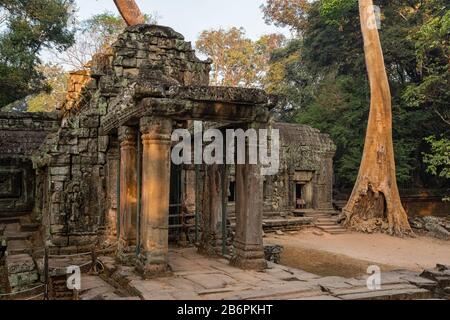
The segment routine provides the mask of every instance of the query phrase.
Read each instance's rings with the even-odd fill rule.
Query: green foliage
[[[75,35],[75,43],[62,54],[55,52],[55,60],[60,64],[68,68],[75,70],[80,70],[85,69],[95,54],[106,54],[110,53],[112,44],[116,41],[117,37],[123,32],[126,27],[126,23],[120,15],[106,11],[102,13],[94,15],[86,20],[78,22],[79,26]],[[146,22],[150,24],[156,23],[156,17],[149,15],[145,15]]]
[[[410,106],[417,107],[421,107],[429,109],[438,115],[442,121],[450,125],[450,110],[449,106],[450,96],[450,66],[449,62],[450,58],[450,11],[447,7],[447,10],[437,10],[437,16],[432,18],[419,28],[417,32],[410,35],[410,39],[415,42],[415,46],[418,65],[423,78],[421,82],[409,84],[403,96]]]
[[[206,30],[201,33],[196,43],[196,47],[197,51],[211,58],[213,62],[211,76],[211,82],[213,85],[234,86],[257,87],[265,87],[272,91],[277,79],[280,80],[280,74],[276,69],[268,70],[268,62],[272,52],[281,46],[285,40],[283,35],[277,34],[264,35],[256,41],[253,41],[247,37],[244,29],[234,27],[227,30],[222,29],[214,30]]]
[[[427,164],[427,169],[430,173],[446,180],[450,180],[450,139],[446,138],[437,139],[435,136],[432,136],[425,139],[431,145],[431,149],[430,153],[424,155],[424,163]],[[450,201],[450,197],[446,197],[445,200]]]
[[[427,170],[432,174],[446,179],[450,179],[450,139],[444,138],[440,139],[436,139],[435,135],[430,137],[426,138],[426,140],[431,146],[431,153],[425,154],[424,161],[428,166]]]
[[[59,66],[51,64],[37,66],[37,70],[42,73],[51,89],[51,91],[43,91],[29,98],[27,102],[27,112],[53,112],[63,103],[67,93],[68,73],[66,72]]]
[[[63,50],[73,43],[73,32],[68,27],[68,22],[70,17],[69,8],[72,4],[73,0],[1,0],[0,5],[0,19],[1,23],[0,28],[0,106],[6,105],[31,94],[50,89],[41,73],[36,68],[40,61],[39,54],[43,48],[53,48],[59,51]]]
[[[297,115],[296,122],[307,124],[317,128],[324,132],[329,133],[337,146],[335,169],[335,173],[343,186],[351,184],[356,177],[362,154],[365,131],[365,126],[360,124],[365,123],[368,116],[369,106],[365,98],[367,95],[367,87],[359,84],[366,79],[356,79],[350,76],[337,76],[333,74],[329,74],[318,86],[311,101],[305,109]],[[349,183],[342,183],[344,181]]]
[[[322,0],[320,8],[320,14],[324,17],[326,22],[330,24],[334,24],[337,25],[343,19],[348,19],[349,13],[355,10],[354,9],[358,7],[358,0]]]
[[[305,18],[304,13],[298,18],[302,23],[298,38],[293,40],[284,47],[274,52],[271,61],[272,65],[283,71],[284,78],[276,87],[276,92],[282,96],[283,105],[280,109],[279,119],[307,124],[330,134],[338,147],[335,159],[336,180],[338,187],[351,187],[358,172],[367,123],[370,100],[357,0],[323,0],[312,3]],[[427,172],[422,155],[429,147],[424,138],[444,132],[448,138],[449,108],[449,31],[449,3],[444,0],[409,1],[395,0],[381,0],[375,3],[381,7],[382,19],[380,35],[392,93],[393,111],[394,144],[397,167],[397,177],[400,185],[419,187],[439,183]],[[291,27],[297,27],[299,23],[293,23]],[[275,15],[273,19],[283,19]]]

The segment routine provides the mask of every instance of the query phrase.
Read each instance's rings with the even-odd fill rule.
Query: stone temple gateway
[[[335,148],[329,137],[307,126],[273,123],[271,113],[276,101],[262,90],[209,86],[210,61],[201,61],[195,55],[190,43],[185,41],[182,35],[167,27],[152,25],[129,26],[113,46],[111,54],[94,57],[89,71],[71,73],[69,92],[58,119],[55,115],[34,115],[34,119],[6,120],[10,115],[1,114],[2,155],[8,149],[2,139],[33,126],[33,146],[18,160],[0,160],[0,217],[16,218],[25,212],[29,223],[35,225],[38,236],[25,240],[31,254],[46,245],[54,255],[87,252],[94,246],[101,248],[114,245],[118,259],[124,264],[134,266],[145,276],[154,276],[168,271],[169,242],[196,244],[202,254],[231,256],[231,264],[244,269],[261,270],[266,267],[263,244],[263,221],[291,215],[294,210],[332,210],[332,160]],[[177,128],[190,129],[196,119],[222,130],[229,128],[277,128],[281,134],[281,167],[278,176],[262,177],[259,165],[194,165],[175,166],[171,164],[171,132]],[[21,209],[19,202],[11,202],[12,197],[22,197],[27,205]],[[15,143],[26,149],[23,140]],[[21,184],[25,189],[13,186]]]
[[[48,214],[50,243],[57,246],[68,246],[90,244],[97,236],[101,228],[118,219],[117,230],[119,236],[119,256],[125,260],[138,254],[137,261],[145,273],[157,273],[166,271],[169,240],[169,216],[171,180],[171,134],[174,127],[188,127],[191,120],[207,120],[224,122],[241,127],[260,127],[269,124],[271,101],[262,91],[251,89],[208,87],[210,63],[198,60],[191,48],[181,35],[166,27],[139,25],[128,28],[113,46],[113,54],[96,58],[93,64],[90,80],[74,105],[66,112],[74,114],[65,119],[63,126],[56,135],[57,149],[51,141],[45,153],[48,162],[43,161],[40,170],[45,173],[43,179],[49,179],[50,196],[48,203],[43,204],[42,211]],[[257,165],[242,165],[236,167],[236,231],[234,241],[235,254],[234,263],[245,268],[265,268],[262,240],[262,179]],[[113,213],[113,203],[117,205],[117,217],[103,216],[101,212]],[[202,213],[214,221],[216,212],[211,211]],[[113,187],[118,184],[120,197],[114,199],[117,192]],[[221,194],[211,195],[211,199],[221,199]],[[212,203],[210,208],[219,207],[218,203]],[[221,170],[217,167],[209,170]],[[107,203],[103,198],[110,199]]]

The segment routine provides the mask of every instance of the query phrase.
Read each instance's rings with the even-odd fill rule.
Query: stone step
[[[21,231],[28,232],[35,232],[39,230],[40,224],[36,223],[21,223],[20,227],[21,229]]]
[[[7,242],[7,251],[9,256],[15,255],[26,254],[30,254],[31,252],[31,245],[28,241],[24,240],[11,240]]]
[[[19,223],[20,222],[20,218],[16,217],[4,217],[0,218],[0,224],[4,224],[6,225],[15,223]]]
[[[20,229],[20,224],[18,223],[10,223],[12,224],[7,224],[5,230],[5,232],[18,232]]]
[[[337,223],[337,219],[332,217],[321,217],[316,220],[319,222],[332,222]]]
[[[339,225],[335,222],[329,221],[331,222],[322,221],[324,222],[316,222],[315,224],[318,226],[337,226]]]
[[[344,230],[346,229],[339,225],[317,225],[323,229],[330,230]]]
[[[347,229],[346,229],[340,225],[336,224],[330,225],[324,225],[316,224],[317,227],[326,232],[334,235],[337,234],[342,234],[347,233]]]
[[[7,256],[5,265],[6,265],[7,274],[10,288],[11,288],[12,292],[17,292],[31,288],[39,284],[39,275],[36,269],[35,264],[32,258],[29,254],[16,254]],[[37,294],[33,290],[22,295],[26,296],[32,296]],[[20,298],[17,295],[16,298]],[[42,288],[39,289],[42,291]]]
[[[33,233],[29,232],[8,231],[5,231],[3,235],[6,239],[7,241],[14,240],[28,240],[32,237]]]

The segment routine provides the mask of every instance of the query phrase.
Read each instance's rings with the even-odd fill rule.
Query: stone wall
[[[210,62],[203,62],[196,57],[189,42],[185,42],[183,36],[167,27],[144,25],[128,27],[113,46],[111,54],[94,57],[89,72],[72,72],[70,90],[68,98],[61,111],[63,118],[60,128],[57,133],[49,136],[34,157],[34,164],[38,169],[38,191],[41,195],[39,203],[35,208],[36,215],[40,217],[47,230],[46,238],[55,247],[78,247],[92,244],[116,236],[116,216],[118,200],[116,195],[119,157],[119,144],[116,130],[105,133],[101,125],[107,114],[118,114],[126,106],[134,103],[132,91],[136,82],[142,80],[162,86],[173,85],[207,85],[209,81]]]
[[[38,149],[45,139],[48,134],[57,130],[59,122],[56,114],[48,113],[4,112],[0,112],[0,217],[14,215],[18,213],[23,213],[31,211],[33,207],[34,201],[35,172],[32,165],[31,157],[34,151]]]

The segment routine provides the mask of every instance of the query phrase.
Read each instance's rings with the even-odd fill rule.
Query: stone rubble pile
[[[438,264],[435,269],[428,269],[423,272],[420,276],[433,281],[437,284],[433,288],[434,293],[443,298],[450,299],[450,266],[442,265]]]
[[[450,240],[450,221],[448,218],[442,217],[426,216],[428,217],[418,217],[410,218],[410,224],[416,233],[423,233],[436,238],[443,240]]]
[[[265,258],[266,260],[274,263],[279,264],[281,260],[281,255],[283,251],[283,247],[278,245],[266,245],[264,246]]]

